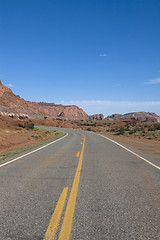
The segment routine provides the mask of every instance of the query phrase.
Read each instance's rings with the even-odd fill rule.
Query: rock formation
[[[91,115],[89,116],[89,120],[104,120],[104,115],[102,114],[94,114],[96,115]]]
[[[88,116],[83,110],[76,106],[68,106],[58,105],[53,103],[49,103],[39,102],[40,103],[34,102],[26,101],[22,98],[20,98],[20,96],[14,94],[11,89],[10,89],[3,85],[1,81],[0,82],[0,111],[4,113],[20,114],[23,115],[23,114],[32,118],[42,118],[46,117],[51,118],[60,118],[70,120],[88,120]]]
[[[111,115],[106,118],[108,120],[132,120],[139,121],[154,122],[160,122],[160,116],[157,115],[157,114],[149,112],[132,112],[134,113],[120,114],[115,114]]]

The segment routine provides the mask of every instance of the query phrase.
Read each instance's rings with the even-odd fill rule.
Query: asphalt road
[[[67,240],[71,239],[82,240],[103,240],[108,239],[121,240],[133,240],[160,240],[160,169],[153,166],[138,157],[112,142],[96,134],[74,130],[66,130],[69,134],[64,138],[42,149],[8,164],[0,167],[0,240],[29,240],[48,239]],[[149,161],[160,168],[160,162],[153,155]],[[12,159],[8,159],[0,163],[1,165],[10,161]]]

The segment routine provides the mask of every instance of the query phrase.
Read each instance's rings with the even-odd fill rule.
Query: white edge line
[[[10,161],[0,165],[0,168],[11,163],[16,161],[31,154],[36,152],[50,145],[59,141],[68,136],[68,133],[66,133],[66,135],[62,137],[47,144],[41,147],[30,152],[25,154]]]
[[[107,137],[100,134],[94,133],[95,134],[107,139],[108,140],[114,143],[127,151],[133,154],[146,162],[159,170],[160,170],[160,167],[159,167],[156,165],[152,163],[148,160],[142,157],[129,149],[115,141]]]

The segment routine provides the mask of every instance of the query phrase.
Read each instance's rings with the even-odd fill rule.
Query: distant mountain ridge
[[[103,120],[104,118],[103,114],[97,114],[89,116],[80,108],[74,105],[70,106],[65,106],[60,104],[40,102],[35,102],[27,101],[22,98],[21,99],[19,95],[15,95],[10,88],[6,87],[2,83],[0,79],[0,115],[3,115],[15,117],[19,116],[21,118],[29,117],[32,118],[55,118],[53,119],[59,118],[69,120]],[[160,116],[154,113],[146,112],[132,112],[134,113],[120,114],[113,114],[105,118],[107,120],[132,120],[139,121],[156,122],[160,122]]]
[[[106,116],[108,117],[104,119],[111,120],[133,120],[138,121],[155,122],[160,122],[160,116],[157,115],[157,114],[149,112],[131,112],[133,113],[119,114],[113,114],[109,116]]]
[[[0,82],[0,111],[2,112],[20,114],[25,114],[32,118],[42,118],[46,117],[55,118],[60,118],[70,120],[88,120],[88,115],[80,108],[76,106],[68,106],[58,105],[53,103],[35,102],[26,101],[18,95],[14,94],[11,89],[3,85],[1,81]]]

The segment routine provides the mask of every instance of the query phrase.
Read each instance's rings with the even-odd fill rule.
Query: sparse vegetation
[[[60,118],[56,118],[56,120],[60,121],[64,121]]]
[[[38,139],[43,137],[39,134],[40,135],[34,135],[30,136],[34,138],[34,139]]]
[[[12,150],[3,152],[0,156],[0,161],[13,156],[17,154],[19,154],[25,151],[31,150],[32,149],[38,146],[40,146],[48,143],[49,142],[53,141],[65,135],[65,133],[63,132],[51,131],[44,129],[39,129],[35,128],[37,132],[34,131],[29,133],[28,132],[26,136],[28,136],[28,134],[30,134],[30,137],[28,137],[25,139],[27,140],[24,146],[19,147]],[[19,134],[25,134],[24,132],[20,132]],[[34,133],[36,134],[38,135],[33,135]],[[40,134],[37,134],[38,133]]]
[[[30,119],[27,123],[26,121],[24,125],[27,130],[33,130],[34,128],[34,123],[30,122],[32,121]]]
[[[98,132],[109,135],[116,135],[128,137],[145,138],[151,140],[151,139],[158,140],[160,141],[160,123],[148,122],[146,125],[146,122],[142,122],[133,120],[113,120],[109,122],[107,120],[104,120],[100,121],[78,121],[72,123],[76,123],[77,126],[74,128],[81,128],[82,130]]]
[[[124,135],[125,129],[124,131],[124,127],[121,127],[117,133],[117,135]]]

